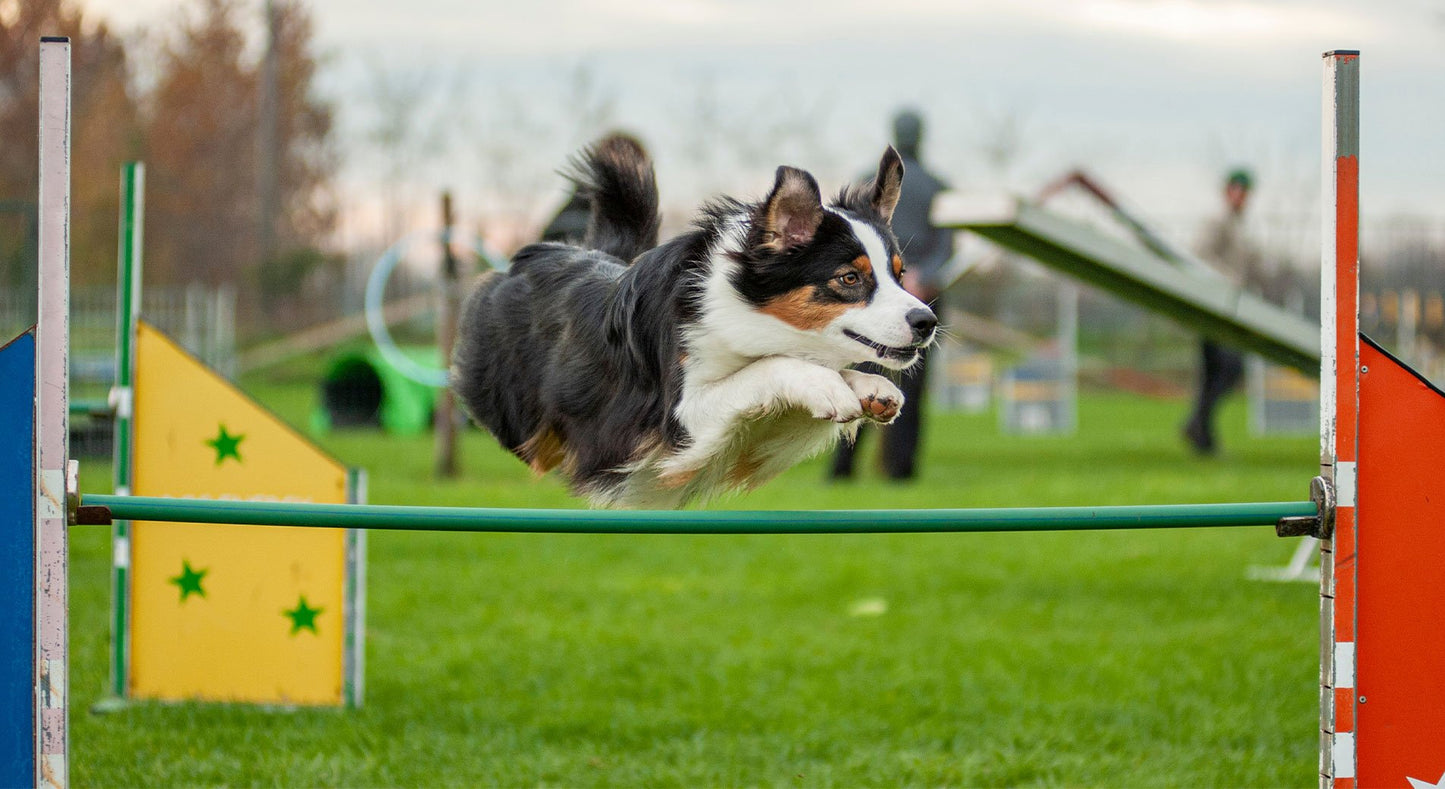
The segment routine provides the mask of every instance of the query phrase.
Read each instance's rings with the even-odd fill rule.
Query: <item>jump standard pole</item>
[[[36,363],[35,436],[36,485],[36,624],[37,786],[67,787],[68,571],[67,552],[69,500],[68,416],[71,99],[71,43],[67,37],[44,37],[40,44],[39,184],[39,283]]]
[[[1320,789],[1386,786],[1445,787],[1445,614],[1445,594],[1439,583],[1445,552],[1445,392],[1359,332],[1359,177],[1360,173],[1359,52],[1340,50],[1324,54],[1322,291],[1321,478],[1334,491],[1333,519],[1321,523],[1321,708]]]
[[[121,169],[121,204],[118,253],[116,363],[116,380],[108,402],[114,415],[113,490],[119,495],[129,495],[132,491],[134,469],[133,456],[135,350],[137,338],[137,321],[141,310],[145,172],[144,163],[128,162]],[[129,643],[128,577],[130,565],[130,521],[122,519],[113,523],[112,624],[111,694],[118,698],[124,697]]]

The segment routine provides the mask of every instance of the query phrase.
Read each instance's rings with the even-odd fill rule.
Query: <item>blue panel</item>
[[[35,343],[33,332],[26,332],[0,350],[0,787],[33,786],[35,782],[34,669],[34,467],[32,457],[34,437]]]

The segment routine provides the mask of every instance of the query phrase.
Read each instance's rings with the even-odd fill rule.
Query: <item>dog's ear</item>
[[[806,171],[782,165],[777,171],[774,185],[763,205],[759,226],[761,230],[760,245],[777,253],[811,242],[822,220],[824,211],[819,187],[815,179]]]
[[[904,170],[904,166],[900,156],[891,145],[885,151],[879,164],[878,171],[872,182],[869,198],[872,206],[886,223],[890,221],[901,194]]]

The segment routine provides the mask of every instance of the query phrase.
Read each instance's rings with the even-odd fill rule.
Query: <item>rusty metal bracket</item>
[[[1316,476],[1310,482],[1310,499],[1318,508],[1315,516],[1288,517],[1282,518],[1276,523],[1276,534],[1280,537],[1290,537],[1309,536],[1324,540],[1330,539],[1334,531],[1336,502],[1334,488],[1331,482],[1322,476]]]

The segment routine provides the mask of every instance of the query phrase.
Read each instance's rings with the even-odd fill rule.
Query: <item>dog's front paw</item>
[[[872,395],[870,395],[860,401],[863,417],[885,424],[891,423],[897,416],[901,408],[901,402],[891,397],[886,397],[879,399]]]
[[[836,386],[817,393],[808,405],[814,418],[827,420],[841,424],[846,424],[866,416],[863,402],[857,398],[851,390],[845,386]]]
[[[858,398],[861,416],[883,424],[888,424],[896,418],[901,409],[904,399],[903,394],[893,382],[882,376],[860,372],[850,369],[842,371],[841,375]]]
[[[814,372],[794,379],[793,396],[789,399],[808,410],[813,418],[845,424],[865,416],[863,404],[852,388],[835,372],[820,367]]]

